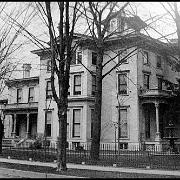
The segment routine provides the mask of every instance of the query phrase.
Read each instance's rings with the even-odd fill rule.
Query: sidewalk
[[[165,175],[180,176],[180,171],[176,170],[171,170],[173,171],[167,170],[149,169],[131,168],[113,167],[98,166],[92,165],[87,165],[77,164],[67,163],[67,168],[78,169],[82,169],[93,170],[102,171],[119,172],[133,173],[148,174],[161,175]],[[56,168],[56,163],[54,162],[50,163],[40,162],[29,161],[21,160],[12,159],[0,158],[0,162],[12,163],[19,164],[24,164],[29,165],[40,166],[51,167]]]

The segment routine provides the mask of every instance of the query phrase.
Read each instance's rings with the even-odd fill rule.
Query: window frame
[[[159,69],[163,68],[162,67],[162,56],[160,55],[156,55],[156,67]],[[160,60],[160,61],[159,62],[159,60]]]
[[[122,73],[118,73],[118,94],[121,95],[128,95],[128,79],[127,75],[128,77],[128,73],[126,72],[120,72]],[[124,83],[120,83],[120,77],[122,75],[127,78],[125,80],[127,82]],[[121,92],[120,93],[120,88],[121,86],[125,86],[126,92],[125,93]]]
[[[81,109],[75,109],[71,110],[73,111],[73,120],[72,124],[73,122],[72,129],[72,138],[80,138],[81,136],[81,111],[82,113]],[[75,111],[80,111],[80,117],[79,122],[75,122]],[[79,125],[79,129],[80,131],[78,136],[76,135],[75,134],[75,126],[76,126]]]
[[[149,65],[149,52],[145,50],[143,52],[143,64],[145,65]],[[145,56],[146,54],[147,56],[148,57]],[[145,60],[146,60],[146,61],[145,62]]]
[[[92,89],[91,93],[94,97],[95,94],[96,88],[96,75],[92,75],[91,78],[92,76]]]
[[[51,86],[51,81],[46,81],[46,99],[51,99],[52,98],[52,88],[48,89],[49,88],[48,83],[50,84],[50,88]],[[51,93],[50,92],[51,95],[49,95],[49,93],[50,91]]]
[[[91,60],[92,58],[91,64],[96,66],[97,64],[97,53],[93,51],[91,53]],[[95,59],[94,60],[94,58],[95,58]]]
[[[79,47],[77,49],[73,54],[72,61],[71,59],[71,64],[69,65],[78,65],[82,63],[83,55],[82,49],[83,48]],[[80,60],[79,62],[79,58],[80,56]]]
[[[149,88],[150,90],[150,74],[146,73],[143,73],[143,88],[148,90]],[[148,77],[148,83],[146,85],[145,82],[145,76]],[[146,86],[147,86],[147,87],[146,88]]]
[[[34,102],[35,94],[34,95],[35,92],[34,87],[29,87],[28,100],[29,104],[30,102]],[[33,89],[33,95],[30,94],[31,90],[30,92],[30,89]],[[32,99],[32,100],[29,99],[33,98]]]
[[[157,77],[158,83],[158,90],[162,90],[163,84],[163,78],[161,77]]]
[[[18,88],[17,91],[17,104],[22,102],[23,92],[22,93],[22,88]]]
[[[52,111],[45,111],[45,135],[46,135],[46,137],[52,137]],[[47,118],[48,117],[48,113],[50,113],[51,114],[51,116],[50,116],[51,118],[50,118],[50,124]],[[48,132],[48,130],[49,129],[48,126],[50,125],[50,133],[48,134],[47,132]],[[50,135],[49,135],[50,134]]]
[[[82,93],[81,86],[82,88],[81,83],[82,85],[82,80],[81,79],[82,79],[80,74],[76,74],[75,76],[74,74],[74,84],[73,91],[73,95],[81,95]],[[80,84],[76,84],[76,77],[78,77],[79,75],[80,79]],[[76,89],[75,91],[76,87],[80,87],[80,91],[76,91]]]
[[[110,33],[116,32],[117,31],[118,21],[117,23],[117,18],[113,18],[110,22]],[[112,26],[112,21],[114,24]],[[113,26],[114,26],[114,27],[113,28]]]
[[[128,120],[128,108],[127,107],[121,108],[120,107],[120,112],[119,111],[119,106],[118,109],[118,115],[119,117],[119,113],[121,113],[121,111],[126,111],[126,123],[123,124],[123,125],[126,124],[126,136],[122,136],[122,124],[121,125],[122,121],[122,117],[120,116],[120,125],[117,127],[119,127],[118,130],[118,138],[121,139],[128,139],[129,137],[129,130],[128,123],[129,125]]]
[[[76,53],[76,57],[77,61],[76,64],[81,64],[82,62],[82,50],[78,50]],[[80,56],[80,60],[79,62],[79,58]]]

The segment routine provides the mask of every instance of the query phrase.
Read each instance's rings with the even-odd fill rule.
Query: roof
[[[116,12],[112,12],[111,17],[110,15],[110,19],[113,19],[117,17],[118,19],[122,19],[122,21],[126,22],[129,27],[135,30],[139,30],[145,28],[147,25],[139,16],[135,15],[130,17],[126,17],[125,14],[124,16],[122,11],[118,11]],[[101,22],[104,24],[106,19]]]

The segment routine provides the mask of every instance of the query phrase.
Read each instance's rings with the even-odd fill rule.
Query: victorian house
[[[102,91],[102,107],[101,144],[114,144],[120,142],[120,149],[131,149],[135,146],[139,148],[142,142],[148,146],[161,148],[166,141],[164,139],[166,127],[168,123],[168,119],[166,115],[169,109],[170,101],[176,95],[171,87],[177,88],[180,75],[175,69],[176,63],[172,56],[177,56],[169,45],[158,40],[149,37],[141,33],[141,29],[147,25],[138,17],[129,17],[115,16],[110,23],[108,33],[115,32],[113,36],[105,42],[107,50],[104,56],[104,67],[103,74],[107,73],[114,65],[119,64],[114,70],[104,77]],[[40,77],[16,79],[7,82],[11,96],[9,96],[8,101],[4,109],[5,115],[9,117],[5,119],[4,123],[9,124],[9,132],[5,132],[7,136],[33,136],[37,131],[37,134],[46,134],[46,136],[52,143],[56,143],[58,134],[58,124],[57,107],[55,102],[52,97],[52,93],[50,79],[50,56],[47,49],[38,49],[31,52],[40,56]],[[68,100],[68,108],[67,139],[70,145],[74,146],[90,144],[91,140],[92,121],[94,109],[95,76],[96,60],[96,49],[89,45],[89,40],[87,36],[84,42],[75,52],[70,69],[70,84]],[[82,37],[82,34],[75,34],[74,40]],[[177,119],[176,126],[180,130],[180,123]],[[94,75],[91,75],[88,70],[94,71]],[[117,57],[112,61],[108,60],[113,57]]]

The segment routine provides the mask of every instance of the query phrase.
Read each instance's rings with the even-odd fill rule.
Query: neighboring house
[[[110,22],[109,33],[116,28],[117,32],[112,39],[108,40],[106,45],[109,49],[104,56],[104,63],[108,61],[110,57],[114,57],[120,50],[122,53],[105,67],[103,73],[105,73],[129,53],[133,51],[133,55],[125,61],[118,67],[103,79],[102,98],[102,117],[101,144],[116,143],[115,137],[120,139],[120,149],[131,149],[135,146],[139,146],[142,142],[151,146],[156,146],[160,147],[164,143],[165,129],[168,123],[166,113],[169,108],[169,99],[175,96],[169,87],[174,84],[178,85],[178,79],[180,79],[180,74],[172,67],[174,60],[169,56],[174,54],[168,45],[159,41],[144,35],[140,33],[140,29],[146,25],[137,17],[123,18],[123,24],[117,16]],[[74,146],[91,143],[91,138],[92,120],[94,113],[95,74],[92,76],[87,69],[95,72],[97,58],[94,47],[89,45],[88,36],[80,48],[78,48],[72,62],[70,69],[70,84],[68,102],[67,138],[68,142]],[[46,136],[52,143],[56,143],[59,129],[58,124],[57,107],[55,102],[52,97],[52,93],[50,81],[50,57],[47,49],[38,49],[31,52],[40,56],[40,76],[35,78],[26,78],[19,80],[12,80],[7,83],[11,96],[15,91],[18,96],[12,96],[20,99],[21,90],[17,90],[21,84],[26,90],[31,87],[30,84],[34,81],[35,90],[35,100],[33,108],[26,98],[26,100],[22,110],[21,105],[9,97],[5,110],[5,114],[10,114],[26,119],[23,121],[19,120],[18,126],[21,127],[17,132],[13,127],[12,132],[23,136],[30,133],[30,119],[32,112],[36,111],[36,118],[38,110],[38,119],[34,118],[34,127],[37,122],[37,133],[44,134],[46,125]],[[123,28],[122,25],[130,30],[135,29],[135,32],[131,34],[124,39],[119,35]],[[75,34],[75,39],[82,37],[80,34]],[[176,122],[176,127],[180,129],[180,122]],[[119,125],[118,132],[115,128],[114,123]],[[17,114],[20,110],[23,115]],[[122,28],[117,28],[119,24]],[[28,106],[30,111],[26,111]],[[15,87],[14,91],[11,87]]]
[[[2,102],[5,104],[4,105],[3,113],[5,117],[4,121],[5,133],[5,138],[31,138],[36,136],[37,134],[37,127],[38,109],[39,87],[39,77],[30,77],[30,68],[31,70],[30,64],[24,64],[23,67],[24,71],[23,72],[23,78],[19,79],[15,79],[6,81],[6,86],[8,86],[8,98],[6,103]]]

